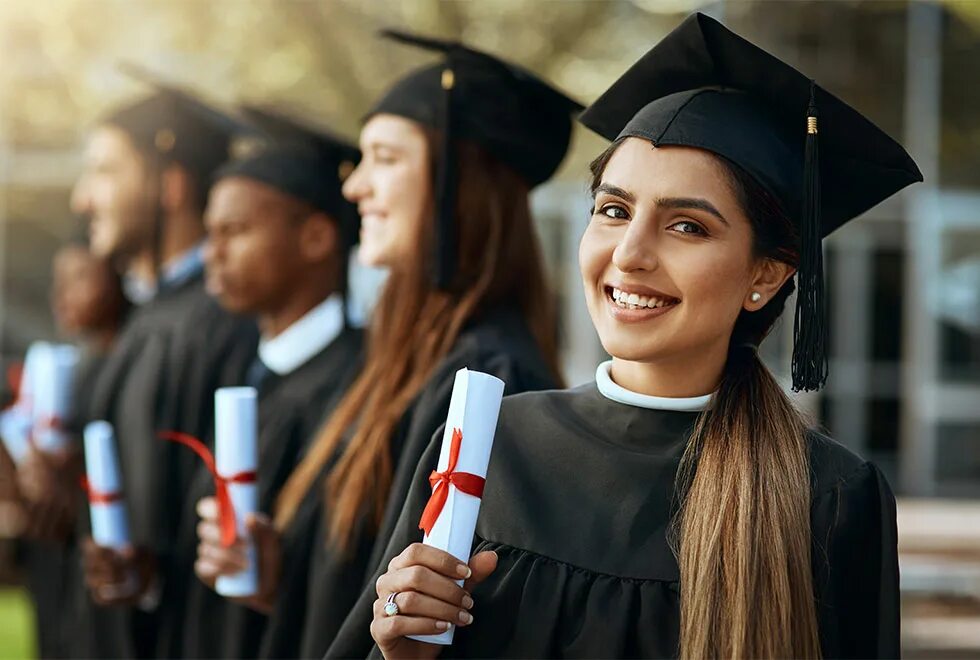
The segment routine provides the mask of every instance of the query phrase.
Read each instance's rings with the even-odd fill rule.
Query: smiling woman
[[[693,15],[631,68],[583,114],[581,121],[614,143],[592,163],[594,208],[578,252],[585,296],[594,327],[612,360],[599,366],[594,383],[570,390],[526,394],[504,400],[465,587],[457,587],[458,561],[431,547],[411,543],[417,518],[430,492],[419,472],[378,580],[372,635],[386,657],[436,657],[438,648],[407,638],[457,625],[452,657],[895,657],[898,653],[898,587],[894,499],[880,471],[808,425],[756,353],[798,282],[794,387],[814,390],[824,378],[820,237],[920,177],[906,151],[860,115],[793,69],[703,15]],[[817,160],[815,102],[829,126]],[[378,606],[387,600],[398,606],[393,616]],[[428,451],[439,451],[439,434]]]
[[[772,200],[755,185],[749,194],[733,166],[703,150],[675,146],[654,149],[647,140],[631,137],[617,141],[593,163],[594,214],[581,242],[579,255],[587,304],[605,350],[614,356],[643,363],[657,363],[657,369],[642,370],[614,361],[614,376],[619,383],[636,391],[672,396],[690,396],[712,391],[718,383],[728,354],[731,330],[740,312],[762,309],[794,273],[798,244],[789,221],[763,222],[769,218],[755,212],[756,224],[766,227],[765,236],[754,231],[743,201]],[[783,260],[769,259],[764,246],[780,242]],[[781,241],[768,235],[781,230]]]

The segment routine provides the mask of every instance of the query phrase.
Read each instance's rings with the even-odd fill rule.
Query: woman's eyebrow
[[[593,190],[593,197],[600,193],[605,193],[622,198],[626,202],[631,203],[635,202],[635,196],[631,193],[623,189],[613,185],[605,183],[602,183]]]
[[[695,209],[704,211],[716,217],[727,226],[731,225],[709,200],[701,198],[672,197],[670,198],[660,198],[656,200],[656,206],[669,209]]]

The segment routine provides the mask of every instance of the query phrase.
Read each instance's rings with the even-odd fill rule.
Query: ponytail
[[[811,568],[810,487],[806,423],[767,368],[762,364],[752,343],[733,341],[721,383],[710,409],[701,414],[678,470],[678,493],[682,493],[682,504],[674,521],[681,580],[680,655],[685,658],[782,658],[818,658],[820,651]]]

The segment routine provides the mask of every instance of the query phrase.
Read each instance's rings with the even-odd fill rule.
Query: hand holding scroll
[[[426,635],[444,633],[451,625],[468,626],[474,621],[470,611],[474,604],[471,594],[473,588],[488,577],[497,567],[497,555],[490,551],[478,553],[471,558],[468,565],[463,564],[452,555],[429,545],[415,542],[389,563],[388,571],[379,578],[376,584],[377,599],[374,605],[374,617],[371,627],[371,635],[386,658],[436,658],[442,650],[443,646],[410,639],[409,635]],[[390,594],[396,594],[393,600],[399,613],[390,617],[384,610]],[[462,587],[457,583],[461,579],[467,579]]]
[[[198,502],[197,511],[201,518],[197,531],[200,542],[198,546],[198,555],[194,568],[198,578],[213,589],[218,576],[238,574],[248,566],[248,545],[246,540],[239,538],[229,547],[222,542],[222,532],[219,520],[219,510],[215,498],[207,497]],[[254,596],[231,599],[258,611],[267,614],[271,612],[277,595],[281,568],[282,554],[279,535],[268,518],[260,514],[250,514],[246,519],[246,527],[257,551],[259,587]]]

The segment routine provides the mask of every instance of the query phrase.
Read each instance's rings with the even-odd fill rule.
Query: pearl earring
[[[760,293],[758,292],[752,292],[750,296],[750,300],[753,302],[758,302],[762,297]]]

